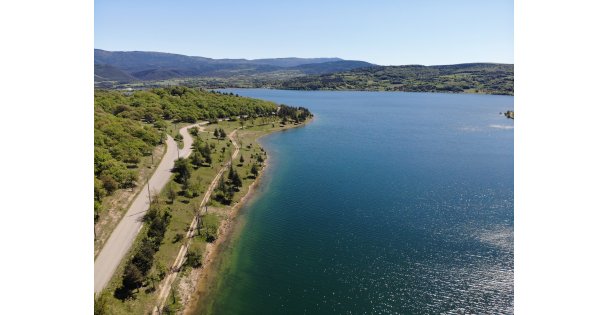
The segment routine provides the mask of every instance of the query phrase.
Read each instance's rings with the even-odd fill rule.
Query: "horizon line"
[[[181,53],[146,50],[110,50],[99,48],[94,48],[94,50],[100,50],[110,52],[133,52],[156,53],[185,56],[189,57],[204,58],[216,60],[220,60],[224,59],[231,60],[245,60],[250,61],[266,59],[293,59],[291,58],[300,59],[339,59],[345,61],[360,61],[367,62],[373,65],[380,66],[425,66],[429,67],[436,66],[459,65],[466,64],[474,64],[478,63],[483,64],[497,64],[514,65],[514,62],[508,63],[510,62],[482,61],[476,61],[452,63],[434,64],[408,63],[410,64],[380,64],[365,60],[353,59],[345,59],[341,57],[297,57],[293,56],[287,57],[274,57],[252,58],[230,58],[222,57],[218,58],[192,55]]]

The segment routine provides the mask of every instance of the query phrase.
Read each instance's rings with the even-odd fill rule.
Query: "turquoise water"
[[[498,113],[513,108],[513,97],[503,96],[419,93],[325,92],[233,89],[228,91],[291,105],[308,107],[316,116],[314,122],[305,127],[267,136],[261,142],[271,155],[271,164],[261,184],[259,196],[244,208],[242,233],[233,244],[231,258],[220,275],[221,281],[212,298],[212,314],[504,314],[513,313],[513,123]]]

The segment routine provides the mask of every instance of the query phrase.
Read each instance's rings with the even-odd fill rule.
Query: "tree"
[[[187,254],[186,255],[186,260],[185,265],[188,266],[195,268],[202,266],[202,256],[200,253],[193,251],[188,250]]]
[[[242,165],[244,164],[244,159],[242,153],[239,160],[241,166]]]
[[[100,180],[96,178],[94,180],[94,192],[95,200],[97,201],[101,201],[103,197],[105,197],[107,193],[104,187],[104,183]]]
[[[144,278],[140,270],[133,264],[129,263],[125,269],[123,276],[122,284],[124,288],[130,291],[131,290],[141,287],[144,280]]]
[[[180,157],[179,159],[175,161],[175,163],[174,167],[172,171],[177,173],[176,180],[179,183],[184,184],[190,177],[193,171],[191,164],[185,159]]]
[[[146,274],[150,269],[152,265],[153,261],[153,257],[155,253],[155,249],[153,248],[153,244],[149,241],[145,242],[144,241],[142,245],[139,249],[133,258],[132,263],[140,270],[142,274]]]
[[[193,128],[189,128],[188,131],[192,136],[197,137],[198,137],[199,133],[199,128],[197,127],[191,127]]]
[[[177,197],[177,192],[172,182],[170,182],[167,189],[167,197],[171,204],[172,203],[173,203]]]
[[[242,182],[239,175],[237,171],[233,171],[232,174],[232,176],[230,178],[232,184],[234,188],[238,188],[242,187]],[[231,169],[232,171],[232,166]]]
[[[102,174],[100,178],[103,188],[108,194],[112,194],[119,187],[119,183],[111,176],[107,174]]]
[[[135,172],[134,171],[130,171],[126,173],[126,178],[122,184],[122,188],[130,188],[134,187],[137,181],[137,176]]]
[[[205,162],[205,159],[203,155],[200,151],[196,150],[195,149],[190,158],[193,165],[198,167],[202,166]]]
[[[205,143],[205,145],[200,147],[200,151],[204,159],[204,162],[210,165],[208,166],[211,166],[212,162],[212,156],[211,148],[208,143]]]
[[[202,181],[199,179],[192,182],[192,180],[189,180],[189,190],[192,197],[196,197],[200,195],[200,194],[203,189]]]
[[[226,138],[227,135],[225,131],[221,128],[219,130],[219,134],[222,139]]]
[[[257,164],[253,164],[250,171],[253,176],[256,177],[257,177],[259,172],[258,169]]]
[[[228,179],[231,181],[232,181],[234,176],[235,172],[231,164],[228,175]]]
[[[161,280],[159,276],[158,277],[158,273],[154,272],[154,273],[149,274],[147,278],[149,282],[152,282],[152,286],[153,290],[156,290],[156,282],[160,281]]]
[[[224,177],[223,175],[220,179],[220,182],[218,184],[218,190],[222,192],[225,192],[226,190],[226,186]]]
[[[225,180],[226,179],[222,176],[218,185],[214,199],[222,203],[222,204],[229,205],[232,201],[232,199],[234,195],[234,191],[226,184]]]
[[[242,187],[242,181],[239,175],[238,176],[238,172],[235,171],[235,175],[233,179],[233,186],[238,188]]]
[[[163,144],[166,139],[166,135],[164,132],[160,134],[159,140],[158,144]]]
[[[220,134],[217,128],[216,127],[213,134],[215,138],[219,139]]]

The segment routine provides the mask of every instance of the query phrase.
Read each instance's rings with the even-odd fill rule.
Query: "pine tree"
[[[235,172],[232,166],[231,164],[228,176],[228,178],[232,183],[234,176]]]
[[[144,279],[142,274],[140,270],[133,264],[129,263],[125,269],[123,277],[123,287],[128,290],[132,290],[138,288],[142,285]]]
[[[226,192],[226,186],[224,177],[222,176],[218,185],[218,190],[222,192],[222,193]]]
[[[202,166],[205,161],[204,157],[203,156],[200,151],[196,150],[194,150],[194,151],[190,159],[191,159],[192,164],[195,166]]]
[[[167,195],[167,197],[171,204],[172,203],[173,203],[177,196],[177,193],[174,186],[172,182],[170,182],[168,186]]]
[[[258,169],[257,164],[253,164],[250,171],[253,176],[256,177],[257,177],[259,172]]]
[[[175,161],[174,167],[172,171],[178,173],[176,177],[176,181],[179,183],[185,183],[190,177],[193,171],[191,164],[185,159],[183,158],[179,158],[179,159]]]
[[[233,186],[234,187],[242,187],[242,182],[239,175],[237,171],[234,171],[233,177],[231,179]]]

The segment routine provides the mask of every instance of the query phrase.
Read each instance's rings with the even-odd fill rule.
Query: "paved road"
[[[135,198],[127,212],[112,233],[97,257],[94,264],[94,289],[95,293],[101,292],[110,280],[123,257],[129,250],[132,244],[143,224],[142,219],[149,207],[149,197],[147,187],[144,187],[141,191]],[[161,191],[164,186],[171,178],[174,162],[178,157],[188,157],[191,152],[191,147],[193,140],[187,129],[198,125],[203,125],[207,123],[200,123],[191,125],[181,128],[179,132],[183,136],[184,148],[179,150],[176,143],[172,137],[166,137],[167,150],[158,167],[151,177],[149,181],[150,194],[153,195]]]

